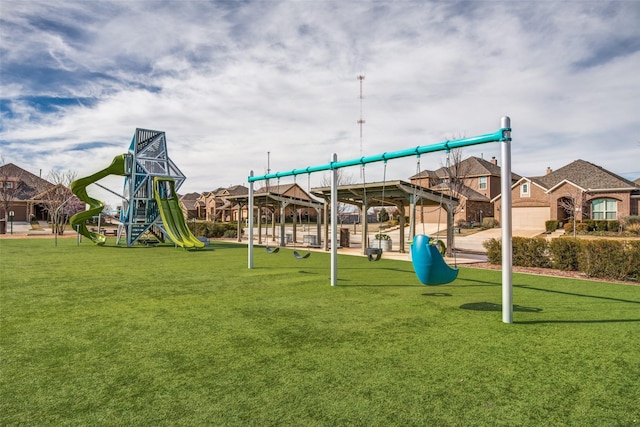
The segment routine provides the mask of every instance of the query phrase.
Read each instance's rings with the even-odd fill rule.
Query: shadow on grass
[[[640,301],[627,300],[623,299],[604,296],[590,295],[583,294],[563,291],[546,289],[542,288],[533,287],[528,285],[514,285],[514,287],[552,293],[574,296],[590,298],[621,302],[636,304],[640,304]]]
[[[365,284],[360,283],[356,284],[341,284],[341,286],[350,287],[423,287],[423,285],[419,284],[384,284],[378,283],[380,284],[373,283]],[[347,281],[351,281],[351,279],[338,279],[339,284],[342,282]]]
[[[542,320],[520,321],[514,321],[514,323],[519,324],[535,324],[556,323],[563,324],[561,323],[574,324],[607,323],[621,323],[640,322],[640,319],[609,319],[607,320]]]
[[[476,303],[467,303],[460,306],[461,309],[471,310],[478,311],[493,311],[502,312],[502,305],[494,303],[486,302],[478,302]],[[519,312],[538,313],[544,310],[540,308],[531,307],[527,307],[513,304],[513,312]]]
[[[421,295],[425,296],[444,297],[449,297],[453,295],[449,293],[439,292],[434,292],[432,293],[424,293]]]

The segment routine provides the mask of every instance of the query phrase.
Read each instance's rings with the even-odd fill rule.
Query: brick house
[[[465,223],[481,223],[484,217],[492,217],[494,212],[492,199],[499,195],[501,190],[501,170],[495,157],[489,161],[473,156],[463,160],[457,165],[449,167],[442,167],[434,171],[430,170],[425,170],[409,178],[412,184],[417,185],[441,192],[445,198],[452,195],[450,189],[449,181],[458,175],[461,180],[458,190],[453,191],[453,197],[457,197],[461,201],[454,217],[454,224]],[[421,209],[418,205],[417,212],[417,222],[431,223],[446,222],[446,214],[442,208],[428,208]],[[512,182],[517,181],[521,176],[512,173]]]
[[[226,199],[230,196],[237,196],[248,195],[248,188],[241,185],[236,185],[226,188],[219,188],[212,191],[202,193],[195,201],[197,212],[197,218],[213,222],[229,222],[238,220],[238,206],[236,202]],[[243,214],[243,219],[247,216]],[[247,211],[245,206],[244,211]]]
[[[43,202],[43,198],[48,191],[53,191],[57,190],[56,186],[48,181],[23,169],[12,163],[8,163],[0,166],[0,218],[8,217],[9,212],[5,212],[5,206],[8,211],[14,211],[14,221],[29,221],[33,215],[39,220],[45,220],[49,217]]]
[[[186,220],[198,219],[198,208],[200,205],[198,200],[201,196],[200,193],[194,192],[181,195],[179,199],[184,216]]]
[[[566,221],[571,218],[572,205],[579,213],[577,217],[607,220],[619,220],[626,216],[639,215],[640,193],[640,186],[601,167],[583,160],[577,160],[553,172],[549,167],[545,175],[534,177],[522,177],[512,185],[512,216],[513,228],[525,229],[529,228],[544,229],[546,220]],[[499,218],[501,206],[501,196],[499,195],[492,200],[495,210],[494,215]]]

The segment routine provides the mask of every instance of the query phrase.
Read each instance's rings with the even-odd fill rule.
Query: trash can
[[[339,245],[342,247],[350,247],[350,230],[347,228],[340,228],[340,241]]]
[[[0,219],[0,234],[6,234],[6,220],[4,219]]]
[[[317,242],[316,235],[304,235],[303,238],[303,243],[304,243],[311,246],[316,246],[317,244]]]
[[[286,239],[286,243],[293,243],[293,234],[291,233],[286,233],[285,235]]]

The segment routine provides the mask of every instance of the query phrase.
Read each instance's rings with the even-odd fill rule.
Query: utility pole
[[[363,118],[363,81],[366,77],[363,75],[358,75],[357,78],[359,81],[359,88],[360,110],[360,117],[358,121],[360,133],[360,155],[362,158],[363,152],[363,126],[365,122]]]
[[[363,81],[365,78],[363,74],[356,76],[359,81],[359,89],[360,111],[360,117],[357,122],[359,126],[360,146],[360,157],[364,156],[363,155],[363,126],[365,122],[363,118]],[[362,180],[364,177],[364,165],[362,165],[360,173]]]

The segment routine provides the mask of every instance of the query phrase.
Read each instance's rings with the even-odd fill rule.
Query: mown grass
[[[257,249],[254,270],[247,270],[246,246],[219,243],[202,251],[190,252],[166,246],[125,248],[76,243],[74,239],[48,240],[1,240],[0,423],[4,425],[290,425],[303,426],[364,425],[637,425],[640,421],[640,287],[625,285],[514,274],[514,325],[502,324],[500,272],[463,268],[455,283],[434,288],[419,285],[408,262],[385,260],[373,264],[360,257],[339,257],[339,287],[329,287],[329,254],[315,252],[308,260],[296,260],[288,250],[272,256]]]

